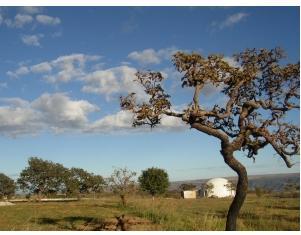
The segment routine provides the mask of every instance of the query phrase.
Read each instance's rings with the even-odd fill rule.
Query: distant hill
[[[300,174],[298,173],[292,173],[288,174],[278,174],[256,175],[250,175],[249,178],[249,189],[253,189],[256,187],[261,187],[275,191],[282,191],[286,184],[290,183],[294,183],[295,184],[300,185]],[[170,182],[169,190],[177,190],[181,184],[186,183],[190,183],[196,185],[198,189],[201,188],[202,184],[208,181],[210,179],[199,179],[195,180],[179,181]],[[237,177],[223,177],[233,182],[237,182]]]

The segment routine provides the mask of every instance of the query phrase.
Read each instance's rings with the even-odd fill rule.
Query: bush
[[[258,187],[255,187],[255,193],[257,197],[261,197],[263,194],[264,193],[262,188]]]

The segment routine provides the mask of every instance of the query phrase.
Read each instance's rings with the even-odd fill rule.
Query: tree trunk
[[[122,204],[124,206],[126,206],[126,200],[125,195],[120,195]]]
[[[235,196],[232,202],[228,211],[226,225],[226,231],[235,231],[236,229],[236,223],[239,213],[240,210],[245,200],[247,194],[248,186],[248,178],[246,169],[239,161],[235,159],[233,155],[233,151],[230,150],[226,148],[227,149],[222,149],[222,151],[221,152],[224,158],[225,163],[231,167],[237,174],[238,175],[238,179]]]

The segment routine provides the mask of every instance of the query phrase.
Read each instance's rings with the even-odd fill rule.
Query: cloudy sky
[[[160,71],[167,77],[164,87],[172,97],[173,108],[178,109],[191,102],[191,91],[180,87],[180,75],[176,73],[170,61],[171,55],[179,50],[196,51],[206,55],[213,53],[223,53],[231,63],[231,55],[247,48],[273,48],[277,46],[284,48],[288,55],[285,63],[299,61],[299,7],[113,7],[0,7],[0,149],[0,171],[14,177],[25,167],[28,157],[35,156],[61,163],[69,167],[80,167],[108,177],[114,167],[127,167],[138,172],[148,167],[155,166],[165,168],[169,173],[171,180],[192,179],[235,175],[224,163],[219,153],[219,144],[217,140],[190,129],[177,119],[164,117],[161,126],[153,130],[131,127],[131,114],[119,109],[119,96],[132,92],[137,93],[138,99],[142,100],[146,98],[140,86],[133,81],[136,70],[150,69]],[[249,174],[258,174],[299,172],[299,164],[288,170],[284,164],[269,147],[261,151],[255,163],[241,154],[236,155],[248,166]],[[224,101],[217,94],[215,89],[207,87],[202,96],[203,107]],[[295,121],[299,121],[299,112],[290,117]]]

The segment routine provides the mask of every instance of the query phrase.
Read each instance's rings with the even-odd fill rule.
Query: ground
[[[82,231],[95,230],[116,230],[116,220],[115,216],[125,215],[127,230],[164,230],[223,230],[225,226],[225,218],[231,199],[217,199],[209,198],[195,199],[156,198],[153,202],[151,198],[144,198],[136,196],[129,199],[128,207],[121,207],[118,197],[105,197],[97,199],[91,199],[72,202],[41,202],[43,203],[32,202],[18,203],[13,206],[4,206],[0,207],[0,230],[12,231],[25,230],[78,230]],[[300,230],[300,198],[283,198],[268,196],[257,197],[253,193],[247,197],[238,221],[238,230]]]

